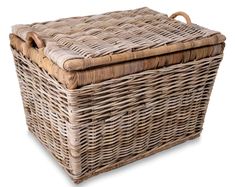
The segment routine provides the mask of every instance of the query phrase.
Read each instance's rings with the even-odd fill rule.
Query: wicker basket
[[[192,23],[188,15],[182,12],[178,12],[169,17],[166,15],[147,8],[142,8],[134,10],[112,12],[100,15],[81,17],[77,17],[42,23],[36,23],[29,25],[14,25],[10,39],[22,95],[28,128],[66,170],[73,180],[78,183],[94,175],[119,167],[199,136],[201,131],[210,95],[215,78],[223,53],[225,37],[218,32],[204,28]],[[187,24],[183,23],[174,19],[178,15],[185,17]]]

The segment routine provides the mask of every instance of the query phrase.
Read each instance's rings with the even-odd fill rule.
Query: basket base
[[[156,153],[160,152],[175,146],[179,144],[181,144],[189,140],[191,140],[199,137],[201,132],[197,132],[199,133],[192,134],[186,137],[179,139],[175,140],[174,142],[170,142],[163,145],[159,147],[154,148],[146,152],[142,153],[139,154],[133,157],[122,160],[111,165],[109,165],[105,167],[103,167],[95,171],[89,173],[79,179],[74,180],[73,178],[73,180],[75,184],[76,183],[80,183],[89,178],[105,172],[107,172],[125,165],[152,155]],[[67,171],[72,178],[71,174]]]

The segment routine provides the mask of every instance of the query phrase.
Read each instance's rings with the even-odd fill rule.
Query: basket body
[[[31,61],[19,52],[13,49],[14,57],[24,105],[28,128],[66,170],[75,182],[79,182],[92,176],[115,168],[145,157],[193,138],[198,137],[201,131],[210,95],[222,55],[217,55],[184,63],[177,64],[157,69],[149,70],[85,86],[72,90],[66,88],[44,70],[39,68],[37,64]]]

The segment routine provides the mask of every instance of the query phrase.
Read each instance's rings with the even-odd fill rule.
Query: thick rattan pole
[[[187,24],[189,25],[193,25],[192,24],[191,20],[188,14],[184,12],[180,11],[178,12],[177,12],[171,15],[170,18],[174,19],[175,18],[179,16],[185,17],[183,18],[185,19]]]

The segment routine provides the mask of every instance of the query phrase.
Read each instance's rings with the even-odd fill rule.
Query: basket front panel
[[[78,182],[94,175],[120,166],[144,157],[156,152],[172,146],[198,135],[201,131],[204,118],[210,95],[216,74],[222,55],[220,55],[190,62],[178,64],[154,70],[150,70],[95,84],[91,84],[74,90],[68,90],[61,85],[45,71],[19,53],[13,50],[24,106],[27,122],[29,129],[52,154],[56,159],[69,173],[72,178]]]
[[[165,145],[173,144],[179,140],[195,135],[201,132],[203,122],[211,91],[216,74],[222,55],[203,59],[154,70],[151,70],[107,81],[97,84],[93,84],[68,92],[68,98],[70,110],[70,119],[69,138],[70,146],[75,158],[78,154],[80,162],[77,166],[82,169],[79,174],[81,178],[86,178],[94,174],[111,167],[121,162],[126,162],[136,156]]]

